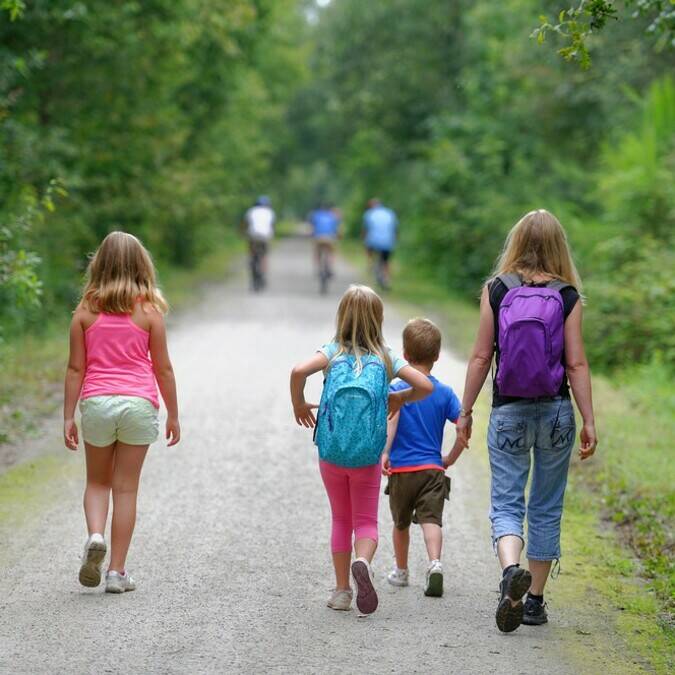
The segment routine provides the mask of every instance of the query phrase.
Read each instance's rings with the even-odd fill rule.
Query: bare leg
[[[429,560],[440,560],[442,545],[442,528],[434,523],[422,523],[421,526],[423,530],[424,538]]]
[[[519,537],[512,535],[506,535],[498,540],[497,548],[498,556],[502,569],[504,569],[510,565],[519,564],[524,542]]]
[[[551,567],[553,561],[528,560],[529,566],[529,570],[532,575],[532,582],[530,588],[530,592],[534,595],[543,595],[545,584],[546,584]]]
[[[410,536],[409,527],[403,530],[399,530],[394,525],[393,532],[393,541],[396,563],[398,569],[407,569],[408,563]]]
[[[335,570],[336,584],[336,589],[341,590],[350,590],[350,573],[351,551],[347,552],[333,552],[332,556]]]
[[[94,446],[85,442],[86,466],[86,485],[83,502],[87,526],[89,535],[96,533],[104,534],[108,515],[110,494],[112,483],[115,444],[103,447]]]
[[[368,538],[357,539],[354,545],[356,558],[357,557],[365,558],[369,563],[371,563],[377,548],[377,543],[375,540]]]
[[[136,521],[136,507],[138,486],[142,467],[149,445],[138,446],[125,444],[118,442],[115,449],[115,458],[112,485],[113,499],[113,514],[112,525],[110,570],[124,572],[127,554]]]

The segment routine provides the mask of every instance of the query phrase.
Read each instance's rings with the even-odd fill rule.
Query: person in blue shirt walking
[[[433,386],[432,394],[423,400],[405,405],[389,422],[388,445],[383,456],[382,472],[389,476],[388,489],[392,518],[394,522],[393,537],[396,565],[388,577],[389,583],[395,586],[407,586],[409,582],[408,561],[411,521],[421,524],[429,560],[424,589],[425,596],[440,597],[443,593],[443,570],[440,558],[442,545],[442,515],[445,501],[449,496],[449,479],[445,475],[445,469],[455,463],[467,444],[463,437],[457,437],[453,449],[446,457],[442,457],[443,434],[446,421],[456,422],[460,415],[460,401],[452,389],[431,375],[431,371],[440,354],[441,332],[430,320],[417,318],[408,322],[403,333],[404,356],[412,367],[427,377]],[[399,391],[410,386],[399,380],[390,386],[390,391]]]
[[[397,216],[393,210],[385,206],[377,199],[371,199],[368,204],[368,208],[365,212],[363,218],[363,235],[366,248],[370,257],[374,262],[378,284],[386,290],[390,287],[391,279],[389,262],[396,244],[398,224]]]

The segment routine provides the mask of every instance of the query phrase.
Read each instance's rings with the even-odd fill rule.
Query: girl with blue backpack
[[[468,442],[471,434],[472,408],[495,358],[496,367],[487,442],[491,469],[491,520],[493,541],[502,569],[499,603],[496,614],[497,627],[504,632],[514,631],[520,624],[539,625],[548,622],[543,593],[552,562],[560,558],[560,526],[571,451],[575,441],[575,418],[570,396],[570,387],[583,421],[578,454],[583,461],[593,455],[597,445],[588,362],[585,355],[582,333],[581,285],[561,223],[549,212],[542,209],[528,213],[511,229],[493,276],[482,290],[479,331],[469,363],[457,431]],[[519,567],[524,541],[523,522],[527,513],[527,553],[529,571]],[[530,494],[526,505],[525,490],[532,463]],[[521,599],[529,591],[525,604]]]
[[[394,415],[405,403],[421,400],[432,392],[433,387],[427,378],[394,354],[386,345],[382,334],[383,302],[369,286],[352,285],[338,303],[337,328],[333,341],[325,345],[310,359],[294,367],[291,374],[291,395],[295,419],[298,424],[315,430],[315,441],[318,447],[320,472],[326,489],[332,512],[331,547],[337,585],[327,603],[334,610],[350,610],[353,596],[350,581],[350,567],[357,591],[356,605],[361,614],[370,614],[377,608],[378,598],[373,583],[371,564],[379,540],[377,519],[381,476],[380,461],[386,440],[388,416]],[[324,387],[319,406],[305,401],[304,390],[307,377],[320,371],[324,372]],[[411,388],[389,394],[389,383],[396,376],[410,384]],[[352,540],[356,559],[351,562]]]

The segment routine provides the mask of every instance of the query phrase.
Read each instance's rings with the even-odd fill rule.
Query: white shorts
[[[106,447],[117,441],[130,445],[148,445],[157,440],[159,427],[158,422],[158,411],[150,401],[141,397],[118,395],[107,395],[90,397],[80,401],[81,421],[84,441],[96,447]]]

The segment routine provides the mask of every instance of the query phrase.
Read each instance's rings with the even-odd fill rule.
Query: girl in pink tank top
[[[110,555],[105,591],[117,593],[134,590],[136,584],[126,570],[126,558],[135,524],[137,492],[142,467],[149,446],[158,436],[158,387],[167,409],[166,437],[170,446],[180,441],[176,385],[168,352],[163,314],[168,307],[156,285],[154,267],[150,255],[137,238],[127,233],[113,232],[105,238],[89,264],[83,296],[74,314],[70,330],[70,355],[65,383],[64,420],[64,441],[69,450],[78,450],[79,434],[75,419],[75,409],[79,399],[87,472],[84,506],[88,534],[79,574],[80,584],[94,588],[101,583],[101,571],[107,551],[105,532],[111,492],[113,496]]]

